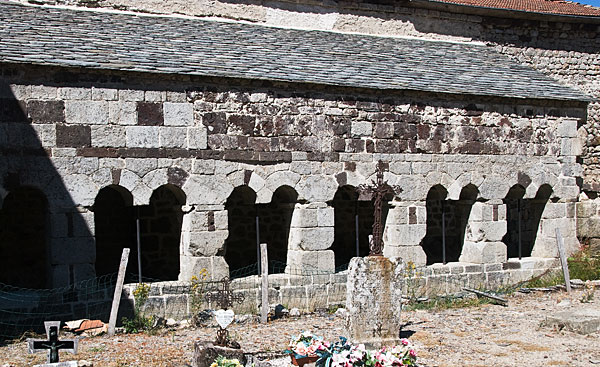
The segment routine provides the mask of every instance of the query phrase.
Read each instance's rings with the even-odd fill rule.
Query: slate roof
[[[435,0],[435,2],[439,2],[473,6],[500,9],[514,10],[530,12],[562,15],[583,16],[600,17],[600,8],[571,1],[557,0]]]
[[[524,98],[568,100],[588,100],[585,96],[574,90],[560,85],[555,81],[532,69],[519,64],[483,45],[382,37],[315,31],[283,29],[255,25],[175,17],[165,17],[18,5],[0,0],[0,62],[116,70],[270,80],[380,89],[393,89]]]

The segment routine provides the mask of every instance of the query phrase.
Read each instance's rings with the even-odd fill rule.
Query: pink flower
[[[409,354],[411,357],[416,357],[416,353],[414,349],[410,349]]]
[[[409,341],[407,339],[403,339],[402,338],[401,343],[406,346],[409,345]]]
[[[308,350],[304,343],[300,342],[298,343],[297,343],[294,349],[294,352],[300,355],[302,355],[306,356],[308,352]]]

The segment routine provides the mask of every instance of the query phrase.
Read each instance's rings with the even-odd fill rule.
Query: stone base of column
[[[350,263],[348,273],[346,306],[348,311],[347,328],[352,343],[363,343],[370,348],[379,348],[385,345],[399,344],[399,327],[401,323],[401,310],[403,275],[403,261],[399,258],[388,258],[381,256],[369,256],[364,258],[353,258]]]

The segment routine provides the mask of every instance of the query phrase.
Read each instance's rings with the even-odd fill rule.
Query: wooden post
[[[557,241],[560,259],[563,271],[567,293],[571,293],[570,277],[567,260],[564,248],[564,242],[559,228],[556,228],[555,232],[556,234]]]
[[[261,266],[261,281],[262,279],[261,292],[262,297],[261,304],[261,323],[266,323],[268,319],[269,306],[268,301],[268,263],[267,244],[263,243],[260,246],[260,250],[261,256],[260,260]]]
[[[111,311],[109,322],[108,333],[109,336],[114,336],[115,332],[115,328],[120,301],[122,292],[123,286],[130,250],[129,248],[124,248],[122,254],[118,275],[117,282],[114,293]]]

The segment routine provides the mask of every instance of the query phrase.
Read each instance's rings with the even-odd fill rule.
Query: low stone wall
[[[553,269],[560,270],[559,260],[554,258],[531,258],[511,259],[505,263],[487,264],[457,263],[436,264],[421,268],[413,268],[407,267],[404,279],[403,297],[431,297],[437,295],[453,294],[463,291],[464,287],[489,290],[502,290]],[[306,275],[276,274],[269,275],[269,304],[283,304],[288,309],[297,308],[305,312],[328,308],[333,305],[346,305],[346,293],[347,271],[332,274]],[[153,315],[180,320],[190,318],[193,310],[190,282],[158,282],[151,284],[150,296],[143,310],[149,315]],[[255,275],[233,280],[231,286],[234,295],[244,295],[244,302],[234,304],[233,308],[236,314],[258,314],[260,307],[260,278]],[[124,288],[123,296],[130,304],[134,303],[133,294],[136,284],[126,284]],[[219,308],[214,303],[205,301],[196,309],[200,310]],[[215,289],[214,285],[219,283],[212,283],[211,289]]]

